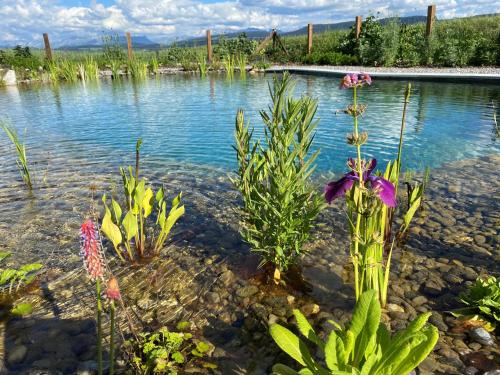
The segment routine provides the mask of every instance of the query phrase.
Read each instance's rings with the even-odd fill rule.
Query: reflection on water
[[[268,85],[271,75],[250,76],[242,81],[237,74],[230,82],[216,74],[201,80],[197,75],[172,75],[144,81],[124,80],[110,80],[94,83],[67,85],[40,85],[32,87],[9,87],[0,90],[1,117],[7,117],[17,129],[27,129],[28,142],[32,148],[48,151],[56,147],[62,154],[69,152],[79,158],[95,152],[107,154],[106,163],[114,163],[117,153],[129,152],[138,136],[144,139],[144,152],[147,157],[160,162],[173,161],[215,166],[229,169],[234,167],[233,140],[234,119],[237,108],[243,108],[252,125],[256,126],[256,135],[263,135],[258,111],[269,105]],[[404,161],[407,167],[422,169],[427,165],[436,167],[445,162],[481,156],[500,151],[499,141],[492,135],[493,124],[491,102],[499,103],[500,87],[496,85],[481,85],[417,82],[413,84],[405,143]],[[350,118],[335,111],[343,108],[351,102],[351,91],[338,89],[338,79],[312,76],[297,76],[296,95],[307,94],[319,99],[318,115],[320,122],[314,144],[322,149],[318,161],[318,170],[341,172],[345,166],[345,159],[353,150],[345,144],[345,137],[351,130]],[[396,152],[405,82],[375,82],[373,86],[361,90],[360,101],[369,106],[361,124],[362,128],[370,133],[365,148],[367,155],[386,161],[394,157]],[[4,147],[8,141],[1,136],[0,146]]]

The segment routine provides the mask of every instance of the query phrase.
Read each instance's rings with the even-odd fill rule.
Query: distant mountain
[[[56,49],[63,50],[80,50],[97,49],[101,49],[104,43],[102,39],[94,39],[75,45],[68,45],[59,47]],[[134,49],[160,49],[160,44],[152,41],[146,36],[132,36],[132,45]],[[127,46],[127,41],[125,36],[118,35],[118,44],[126,49]],[[113,41],[115,44],[116,40]]]

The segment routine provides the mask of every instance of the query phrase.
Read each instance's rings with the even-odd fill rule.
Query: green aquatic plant
[[[272,101],[268,112],[261,111],[265,132],[264,146],[259,139],[252,144],[253,131],[245,124],[243,111],[239,110],[236,119],[235,148],[238,164],[237,177],[231,180],[242,196],[244,205],[241,210],[242,228],[241,233],[248,244],[262,256],[261,266],[269,263],[275,267],[274,273],[276,281],[280,279],[280,274],[288,269],[304,251],[303,246],[309,238],[314,221],[324,205],[320,196],[310,182],[310,177],[315,168],[314,163],[319,151],[312,152],[311,148],[318,121],[314,119],[317,107],[317,101],[305,96],[299,99],[292,98],[294,83],[287,72],[280,81],[276,76],[269,88]]]
[[[159,73],[159,63],[157,58],[155,57],[153,57],[150,62],[149,66],[151,73],[155,74],[155,75]]]
[[[59,77],[68,82],[69,82],[73,83],[78,81],[78,67],[76,63],[68,59],[64,59],[58,63],[59,67]]]
[[[244,54],[238,54],[236,57],[236,64],[238,67],[240,74],[241,77],[245,77],[246,76],[247,60],[247,56]]]
[[[43,265],[39,263],[30,263],[22,266],[18,268],[0,268],[0,289],[2,292],[6,291],[10,294],[18,291],[22,287],[27,286],[34,281],[36,276],[35,272],[41,269]],[[0,252],[0,264],[6,259],[11,256],[11,252]]]
[[[132,78],[139,79],[145,79],[147,76],[148,72],[148,68],[147,63],[144,62],[136,58],[135,58],[128,61],[127,66],[128,71]]]
[[[177,331],[170,331],[167,327],[163,327],[156,331],[139,333],[137,340],[130,340],[123,342],[124,350],[129,353],[132,366],[136,369],[139,374],[176,374],[188,365],[195,368],[216,369],[216,365],[205,360],[207,353],[210,349],[210,345],[203,341],[194,339],[192,334],[186,330],[190,327],[190,322],[180,322],[177,326]]]
[[[386,303],[393,249],[407,231],[414,216],[421,204],[425,186],[422,182],[411,185],[408,194],[408,206],[406,210],[402,210],[402,223],[397,231],[393,231],[393,225],[397,202],[398,190],[400,179],[404,131],[405,127],[407,106],[409,102],[411,85],[407,86],[405,93],[397,159],[388,163],[383,173],[375,173],[376,159],[366,160],[362,158],[361,147],[368,139],[368,133],[360,132],[358,122],[360,116],[364,113],[365,107],[357,103],[357,90],[366,84],[371,85],[371,77],[366,74],[359,74],[353,73],[345,76],[341,84],[341,88],[353,88],[353,103],[344,112],[353,117],[353,133],[348,136],[347,143],[356,147],[356,158],[349,158],[347,164],[350,171],[337,181],[330,182],[325,188],[325,198],[329,204],[335,199],[342,196],[346,197],[349,230],[351,235],[350,252],[351,258],[354,268],[354,279],[356,299],[366,290],[372,289],[376,291],[383,307]]]
[[[7,135],[15,147],[18,157],[16,161],[18,166],[19,171],[22,178],[27,187],[31,190],[33,187],[26,151],[26,147],[24,143],[20,141],[17,132],[10,126],[4,122],[0,121],[0,126],[4,131]]]
[[[460,301],[468,307],[452,311],[452,314],[457,317],[470,320],[470,319],[477,320],[479,319],[487,323],[485,327],[492,331],[500,321],[500,279],[493,276],[482,278],[478,278],[475,283],[467,291],[467,292],[460,295]]]
[[[60,69],[59,65],[55,62],[52,61],[47,64],[48,74],[49,78],[52,83],[58,83],[60,75]]]
[[[201,53],[199,54],[197,54],[197,59],[198,67],[200,74],[202,77],[206,76],[208,70],[208,66],[207,61],[205,54]]]
[[[151,187],[147,187],[145,179],[139,179],[140,150],[142,142],[140,138],[136,144],[136,161],[135,174],[132,167],[120,168],[126,208],[125,212],[116,199],[111,198],[111,209],[107,203],[107,197],[104,193],[102,198],[105,212],[102,221],[101,229],[104,234],[112,243],[116,252],[120,259],[124,260],[123,247],[130,261],[135,259],[133,247],[135,247],[135,253],[140,257],[144,257],[148,243],[146,235],[148,218],[156,216],[154,234],[149,240],[149,245],[152,255],[158,255],[165,243],[171,230],[175,224],[185,212],[185,208],[181,203],[182,193],[178,194],[172,201],[168,210],[165,191],[163,186],[155,193]]]
[[[113,80],[114,79],[116,79],[120,77],[120,72],[122,64],[121,63],[119,60],[111,60],[109,64]]]
[[[85,79],[89,81],[94,81],[99,79],[99,76],[100,72],[99,67],[97,63],[93,58],[92,56],[88,56],[85,61],[84,67],[85,73]]]
[[[228,55],[225,56],[222,62],[227,75],[227,78],[232,79],[234,75],[235,63],[235,59],[233,55],[228,54]]]
[[[293,311],[300,333],[324,355],[324,361],[315,360],[306,343],[288,329],[278,324],[271,325],[270,334],[279,347],[301,366],[301,371],[296,371],[289,367],[282,364],[276,364],[273,368],[273,374],[282,375],[304,374],[337,375],[367,374],[372,375],[402,375],[410,373],[430,354],[438,340],[438,329],[432,325],[426,324],[431,314],[430,312],[421,315],[411,322],[406,329],[391,336],[385,324],[380,322],[381,316],[381,309],[377,294],[374,290],[364,291],[357,301],[351,322],[344,330],[339,324],[333,321],[328,321],[336,328],[330,332],[325,341],[321,339],[307,320],[298,309]]]

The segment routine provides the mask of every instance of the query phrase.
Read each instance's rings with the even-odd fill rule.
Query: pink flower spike
[[[92,220],[88,219],[82,224],[80,232],[81,242],[80,254],[83,260],[84,266],[90,278],[94,281],[99,278],[102,278],[104,274],[104,259],[97,229]]]
[[[117,279],[114,276],[109,279],[107,284],[106,295],[108,299],[113,300],[118,300],[122,297],[121,296]]]

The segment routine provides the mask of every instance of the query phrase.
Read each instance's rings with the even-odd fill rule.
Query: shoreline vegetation
[[[317,33],[313,36],[314,44],[310,54],[307,50],[307,35],[280,37],[281,43],[270,43],[260,49],[259,41],[249,38],[244,32],[235,38],[227,39],[221,36],[214,42],[212,61],[207,61],[206,46],[181,46],[174,43],[166,48],[155,50],[134,49],[132,58],[128,58],[126,49],[121,46],[118,36],[104,35],[102,39],[102,48],[82,51],[54,50],[52,61],[47,60],[43,50],[32,50],[28,47],[19,45],[12,49],[0,49],[0,68],[15,69],[19,81],[34,80],[66,81],[91,80],[101,75],[116,77],[126,74],[135,78],[175,71],[199,72],[203,76],[209,71],[226,71],[230,76],[234,70],[244,72],[248,70],[262,71],[274,64],[283,65],[346,66],[362,66],[366,68],[433,69],[476,67],[498,67],[500,63],[500,15],[487,15],[482,16],[436,21],[431,37],[425,37],[425,23],[402,24],[397,17],[382,23],[371,15],[362,22],[360,36],[356,38],[355,25],[348,30],[334,30]]]

